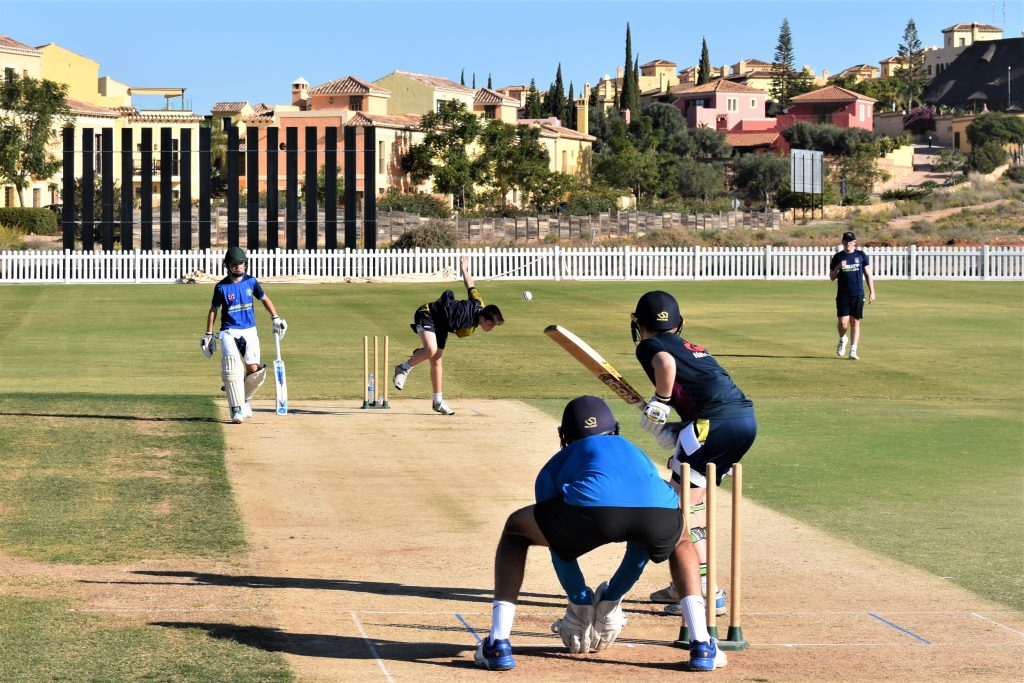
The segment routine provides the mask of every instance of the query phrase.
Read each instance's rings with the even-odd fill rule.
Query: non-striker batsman
[[[260,363],[260,345],[255,323],[254,302],[258,300],[272,317],[273,333],[283,338],[287,327],[286,321],[278,316],[273,303],[256,278],[246,273],[247,255],[240,247],[235,246],[228,249],[223,262],[228,275],[216,284],[207,318],[206,332],[199,342],[205,357],[211,357],[216,350],[216,338],[221,342],[222,380],[230,408],[232,423],[239,424],[252,415],[250,400],[265,379],[266,365]],[[219,309],[221,313],[221,327],[215,339],[213,330]]]

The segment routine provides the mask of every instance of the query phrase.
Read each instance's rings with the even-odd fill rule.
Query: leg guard
[[[242,358],[236,354],[222,355],[222,377],[229,404],[232,408],[241,408],[246,403],[244,388],[244,369]]]
[[[265,380],[266,370],[266,365],[264,364],[255,372],[248,374],[244,380],[245,402],[248,403]]]

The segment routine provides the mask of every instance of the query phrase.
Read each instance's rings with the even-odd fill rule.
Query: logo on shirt
[[[251,297],[253,293],[253,290],[250,288],[246,290],[247,295]]]
[[[236,296],[232,293],[228,293],[227,295],[227,299],[229,303],[234,301],[235,297]]]
[[[688,342],[684,342],[684,347],[688,350],[692,352],[695,358],[701,358],[711,355],[706,352],[706,348],[692,343],[687,341]]]
[[[592,429],[597,427],[598,421],[596,417],[587,417],[583,424],[584,428],[588,429]]]

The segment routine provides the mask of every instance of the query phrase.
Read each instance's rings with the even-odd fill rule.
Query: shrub
[[[58,223],[57,214],[48,208],[32,208],[13,207],[9,208],[0,208],[0,224],[12,228],[17,229],[25,233],[33,233],[43,235],[52,235],[57,234]]]
[[[1001,142],[995,140],[991,140],[973,149],[969,157],[969,163],[973,169],[982,174],[987,174],[992,172],[1001,165],[1005,163],[1007,159],[1007,153]]]
[[[596,215],[600,213],[612,211],[616,207],[620,192],[611,188],[591,185],[574,190],[566,203],[565,211],[571,215]]]
[[[434,249],[440,249],[453,248],[457,245],[459,237],[454,227],[443,222],[435,220],[430,220],[403,233],[391,244],[391,249],[411,249],[415,248]]]
[[[884,191],[881,195],[881,199],[885,201],[914,200],[920,199],[931,193],[931,188],[914,188],[908,187],[906,188],[895,188]]]
[[[390,188],[387,193],[378,199],[378,211],[397,211],[410,213],[429,218],[446,218],[451,215],[451,211],[445,202],[431,195],[423,194],[407,194],[399,192],[396,188]]]
[[[1024,183],[1024,166],[1010,166],[1003,176],[1006,180],[1018,183]]]
[[[21,250],[25,249],[24,234],[22,231],[12,228],[0,225],[0,250],[8,251]]]

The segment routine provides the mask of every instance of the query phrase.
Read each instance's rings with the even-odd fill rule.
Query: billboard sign
[[[808,193],[821,194],[823,190],[823,153],[820,151],[792,149],[790,157],[791,165],[791,191],[798,193]]]

